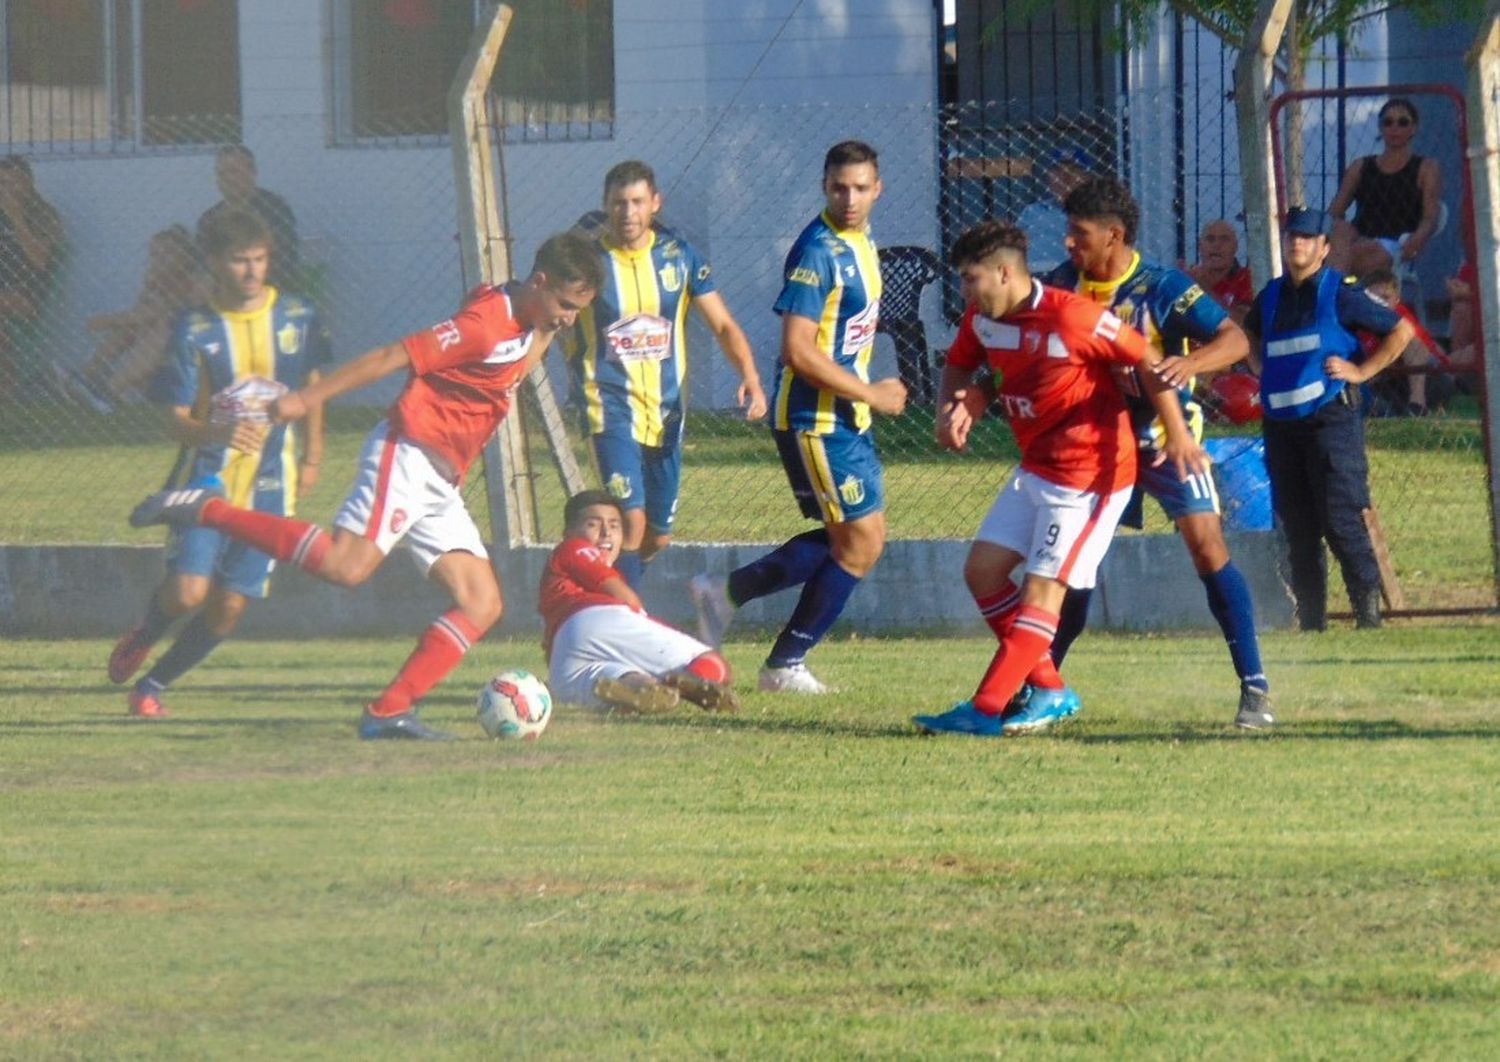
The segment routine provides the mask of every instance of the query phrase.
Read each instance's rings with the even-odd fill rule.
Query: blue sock
[[[1263,671],[1254,620],[1253,603],[1248,585],[1235,563],[1231,560],[1216,572],[1200,577],[1206,589],[1209,608],[1221,628],[1236,671],[1243,684],[1265,692],[1269,690],[1269,683]]]
[[[850,573],[829,556],[806,583],[793,613],[774,644],[766,662],[768,667],[785,667],[802,661],[809,650],[817,644],[839,617],[860,578]]]
[[[622,550],[615,563],[615,568],[624,579],[631,589],[638,592],[643,577],[645,566],[638,552],[633,550],[628,551]]]
[[[208,656],[222,641],[224,637],[211,630],[200,614],[185,627],[171,646],[154,665],[145,677],[137,684],[137,688],[150,692],[159,693]]]
[[[1092,592],[1092,588],[1082,589],[1068,587],[1059,616],[1058,628],[1050,649],[1050,653],[1055,667],[1061,669],[1064,660],[1072,644],[1086,627]]]
[[[728,596],[736,606],[747,602],[805,582],[813,576],[830,556],[830,540],[826,528],[819,528],[794,537],[770,553],[732,572],[728,580]]]

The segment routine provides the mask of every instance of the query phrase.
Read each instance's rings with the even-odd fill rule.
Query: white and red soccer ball
[[[479,721],[486,734],[495,739],[535,739],[546,727],[551,717],[553,704],[551,695],[544,683],[530,672],[519,669],[511,669],[495,674],[480,691],[477,704]]]

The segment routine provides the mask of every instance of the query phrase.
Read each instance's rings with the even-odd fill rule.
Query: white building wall
[[[722,289],[751,336],[766,375],[774,355],[775,321],[769,312],[782,256],[796,233],[819,208],[819,165],[827,146],[846,137],[866,137],[881,150],[887,188],[876,231],[880,241],[936,243],[934,15],[929,0],[616,0],[617,119],[612,140],[508,144],[504,157],[517,270],[524,271],[538,241],[598,204],[601,174],[616,160],[638,156],[657,166],[671,216],[715,263]],[[344,358],[447,315],[468,279],[460,276],[449,147],[331,147],[326,5],[305,0],[240,0],[244,142],[257,154],[262,184],[284,196],[296,211],[306,259],[324,264],[336,350]],[[89,352],[82,322],[88,315],[129,305],[137,292],[150,233],[177,221],[192,228],[199,214],[217,200],[212,147],[168,153],[103,157],[34,157],[39,185],[66,220],[73,252],[61,303],[65,358],[80,360]],[[695,395],[726,402],[727,370],[699,334],[697,366],[720,363],[696,382]]]

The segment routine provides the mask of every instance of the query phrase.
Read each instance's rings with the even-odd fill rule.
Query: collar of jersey
[[[268,296],[265,304],[257,310],[246,311],[225,309],[220,307],[216,302],[211,303],[215,313],[227,320],[234,321],[245,321],[258,318],[269,313],[275,305],[280,294],[274,286],[267,285],[266,289]]]
[[[1104,281],[1097,281],[1089,278],[1080,271],[1080,293],[1087,295],[1097,302],[1106,302],[1112,300],[1115,292],[1139,270],[1142,260],[1139,250],[1133,250],[1131,260],[1127,268],[1119,277]]]
[[[638,249],[629,249],[615,245],[607,233],[601,237],[601,242],[612,253],[630,258],[649,257],[657,242],[657,233],[654,227],[650,230],[648,241],[644,246]]]
[[[820,215],[825,224],[838,236],[842,237],[859,236],[867,236],[869,229],[868,223],[864,228],[855,230],[845,229],[841,229],[832,218],[825,209]]]

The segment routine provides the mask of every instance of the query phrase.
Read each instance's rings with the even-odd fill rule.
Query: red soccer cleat
[[[140,718],[160,718],[168,716],[168,712],[165,706],[156,694],[133,689],[127,696],[130,716]]]
[[[139,669],[149,654],[152,647],[150,643],[141,640],[142,626],[136,625],[126,632],[118,641],[110,654],[107,670],[109,680],[116,684],[122,684],[130,679]]]

